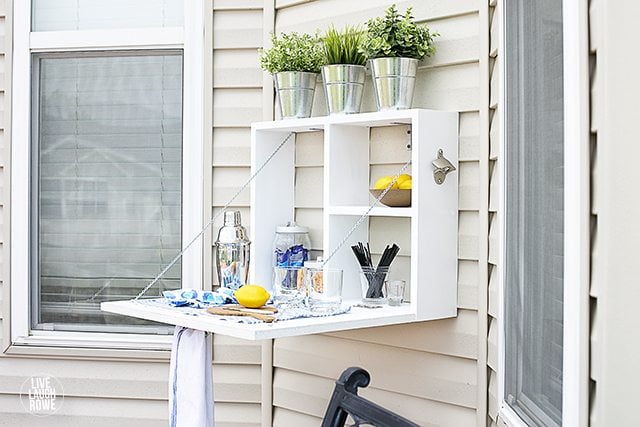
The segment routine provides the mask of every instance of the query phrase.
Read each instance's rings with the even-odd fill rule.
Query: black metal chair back
[[[357,367],[349,367],[342,373],[337,381],[322,423],[322,427],[343,427],[349,414],[355,421],[354,426],[367,425],[378,427],[419,427],[417,424],[364,398],[357,395],[358,387],[368,387],[370,380],[370,374],[364,369]]]

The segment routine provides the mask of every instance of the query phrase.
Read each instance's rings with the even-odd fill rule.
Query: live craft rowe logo
[[[64,393],[62,385],[58,379],[50,375],[31,376],[22,384],[20,397],[21,402],[25,410],[36,416],[48,416],[53,414],[60,409],[64,401]]]

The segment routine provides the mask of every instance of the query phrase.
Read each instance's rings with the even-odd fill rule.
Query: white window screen
[[[177,27],[183,25],[183,0],[32,0],[32,31],[88,30],[161,27]]]
[[[515,0],[505,2],[506,126],[506,179],[505,324],[505,401],[531,426],[553,426],[562,424],[563,288],[563,223],[564,219],[563,196],[563,101],[562,0],[544,0],[538,1]]]
[[[106,300],[127,299],[136,295],[181,249],[182,107],[182,56],[180,52],[113,52],[108,53],[42,54],[34,55],[33,68],[32,233],[32,321],[34,329],[87,330],[118,330],[114,325],[143,324],[130,318],[100,312],[99,303]],[[180,262],[149,293],[180,287]]]

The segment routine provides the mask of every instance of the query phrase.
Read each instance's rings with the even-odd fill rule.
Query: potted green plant
[[[435,53],[434,38],[440,34],[431,32],[428,27],[416,25],[412,15],[412,7],[408,8],[403,16],[398,13],[395,3],[385,10],[385,16],[371,19],[367,23],[367,31],[362,51],[369,59],[371,68],[377,105],[379,110],[402,109],[411,108],[417,70],[418,61]]]
[[[293,32],[288,34],[282,33],[279,38],[273,33],[271,37],[272,46],[268,49],[260,51],[260,63],[262,68],[269,73],[273,74],[278,101],[282,118],[299,118],[310,117],[313,103],[313,99],[317,78],[324,60],[323,48],[318,37],[307,34],[300,34]]]
[[[364,33],[360,27],[347,26],[340,31],[331,26],[326,32],[322,40],[325,54],[325,64],[322,68],[322,74],[327,105],[329,114],[349,113],[359,113],[364,89],[366,56],[361,52]]]

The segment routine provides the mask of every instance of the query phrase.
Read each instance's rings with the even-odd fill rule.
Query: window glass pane
[[[183,0],[38,0],[32,0],[32,31],[84,30],[159,27],[174,27],[183,25]]]
[[[100,311],[99,303],[106,300],[127,299],[137,295],[179,251],[181,243],[182,97],[182,55],[177,52],[120,54],[43,54],[34,57],[33,178],[32,244],[33,298],[32,316],[35,329],[100,330],[106,324],[142,324],[131,318],[106,314]],[[157,295],[161,289],[180,287],[180,262],[147,295]],[[109,330],[119,330],[110,325]]]
[[[505,3],[506,58],[506,247],[505,258],[506,281],[505,288],[506,400],[529,425],[560,426],[562,416],[563,250],[563,103],[562,0],[513,0]]]

